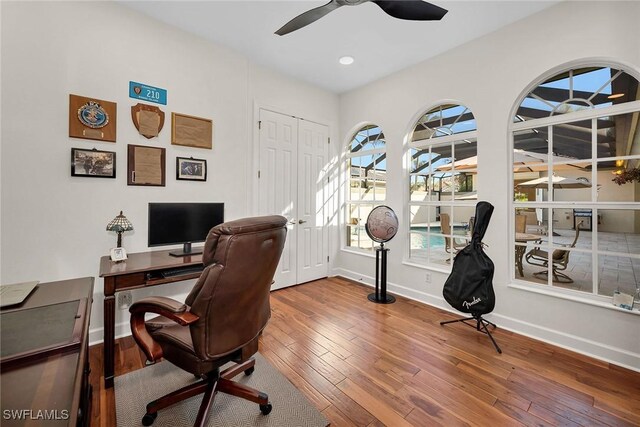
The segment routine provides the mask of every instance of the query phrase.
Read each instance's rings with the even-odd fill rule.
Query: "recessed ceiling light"
[[[339,58],[339,63],[343,65],[350,65],[354,62],[354,58],[350,56],[344,56]]]
[[[617,94],[613,94],[607,97],[609,99],[615,99],[623,97],[626,94],[622,93],[615,93]]]

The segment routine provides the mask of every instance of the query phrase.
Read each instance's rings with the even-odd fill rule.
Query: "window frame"
[[[411,150],[421,150],[447,146],[452,147],[452,153],[455,157],[455,148],[456,143],[469,139],[475,140],[477,153],[478,135],[478,123],[472,109],[466,104],[457,100],[442,100],[427,108],[415,116],[411,123],[407,136],[404,150],[405,158],[404,163],[406,171],[404,175],[404,203],[405,211],[404,218],[407,224],[404,229],[407,241],[404,247],[403,264],[433,271],[447,273],[451,272],[452,261],[447,265],[430,261],[431,245],[427,246],[427,260],[411,256],[411,234],[412,206],[434,206],[444,207],[453,212],[453,208],[475,208],[476,200],[469,201],[452,199],[443,201],[411,201],[411,193],[412,161]],[[437,109],[442,109],[443,105],[455,108],[464,107],[463,113],[471,113],[475,124],[475,129],[446,135],[438,135],[434,134],[428,138],[415,142],[411,140],[416,127],[424,116]],[[441,236],[440,234],[427,231],[427,238],[431,235]]]
[[[530,84],[518,97],[509,116],[508,131],[508,175],[509,189],[507,202],[508,216],[508,242],[509,262],[507,266],[509,279],[508,286],[514,288],[609,308],[619,311],[640,314],[637,309],[632,311],[620,309],[611,304],[611,296],[599,294],[600,278],[599,256],[621,256],[640,260],[640,254],[622,253],[600,249],[598,242],[598,221],[593,221],[593,231],[590,249],[573,248],[577,252],[589,252],[591,256],[592,287],[590,292],[565,288],[553,284],[552,275],[548,275],[546,283],[538,283],[519,278],[514,267],[515,263],[515,223],[514,212],[519,208],[566,209],[592,209],[592,218],[597,218],[598,210],[621,210],[630,209],[640,211],[640,202],[627,201],[621,202],[597,201],[598,168],[597,163],[615,160],[640,160],[640,155],[598,157],[594,137],[597,132],[597,122],[599,118],[640,112],[640,100],[632,101],[606,107],[593,106],[573,112],[558,114],[522,121],[514,121],[520,107],[529,94],[549,79],[571,70],[592,67],[605,67],[624,72],[639,81],[638,73],[631,67],[608,61],[581,61],[563,65],[553,68]],[[515,134],[521,131],[544,127],[550,127],[585,120],[591,120],[592,150],[590,158],[570,162],[591,164],[591,199],[587,201],[553,201],[531,202],[515,201],[514,176],[514,160]],[[547,169],[547,177],[553,174],[553,166],[563,162],[554,162],[550,155],[550,161],[539,164]],[[553,140],[551,136],[549,152],[553,147]],[[548,191],[552,190],[550,183]]]
[[[351,200],[351,167],[350,163],[352,158],[361,157],[364,155],[374,155],[384,154],[386,163],[387,145],[387,140],[381,125],[370,122],[366,122],[356,126],[349,134],[351,136],[347,139],[344,154],[344,160],[342,164],[345,169],[344,174],[344,184],[345,188],[343,193],[344,197],[343,210],[340,229],[341,250],[367,256],[374,256],[375,241],[369,250],[358,246],[351,246],[347,244],[347,239],[351,235],[347,232],[349,211],[348,210],[350,205],[371,205],[372,209],[377,206],[385,205],[387,200],[386,187],[386,180],[385,183],[385,197],[381,200]],[[372,127],[380,129],[381,138],[384,143],[384,148],[369,149],[357,152],[361,154],[352,152],[352,143],[358,134]],[[376,193],[374,188],[374,199]],[[359,226],[364,226],[364,223]]]

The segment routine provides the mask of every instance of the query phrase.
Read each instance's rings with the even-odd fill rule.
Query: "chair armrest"
[[[162,348],[151,336],[148,332],[145,325],[145,313],[155,313],[167,318],[183,326],[187,326],[200,318],[188,311],[188,306],[166,297],[149,297],[140,300],[133,304],[129,310],[131,314],[130,323],[133,337],[144,352],[150,362],[154,362],[163,357]]]
[[[157,296],[158,297],[147,297],[136,302],[131,306],[129,310],[132,315],[139,313],[153,313],[161,315],[170,319],[184,326],[191,324],[199,318],[188,311],[188,306],[170,298]]]

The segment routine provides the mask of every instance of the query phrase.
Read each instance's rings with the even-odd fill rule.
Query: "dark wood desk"
[[[3,363],[0,381],[0,389],[2,405],[2,425],[54,425],[82,426],[89,425],[91,396],[91,387],[88,382],[89,369],[88,356],[88,336],[94,277],[82,278],[39,284],[33,293],[20,305],[1,309],[2,316],[8,315],[12,317],[22,311],[28,310],[37,317],[39,309],[46,309],[54,305],[79,301],[76,322],[71,321],[80,328],[79,341],[74,345],[60,346],[58,350],[34,348],[30,355],[10,365]],[[37,418],[47,416],[58,419]],[[2,328],[8,327],[3,321]]]
[[[162,271],[169,269],[202,265],[202,254],[182,257],[176,257],[169,255],[170,250],[164,251],[155,251],[129,254],[127,260],[120,262],[112,262],[109,256],[103,256],[100,261],[100,271],[99,276],[104,278],[104,368],[105,388],[113,387],[114,373],[115,309],[115,292],[159,285],[167,283],[172,283],[199,277],[201,273],[194,273],[165,278],[160,275]]]

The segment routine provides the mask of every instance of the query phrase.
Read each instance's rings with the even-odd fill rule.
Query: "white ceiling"
[[[152,17],[240,52],[254,62],[337,93],[348,91],[422,61],[551,6],[559,1],[522,0],[514,1],[434,1],[433,3],[450,11],[441,21],[404,21],[389,16],[373,3],[341,7],[308,26],[284,36],[278,36],[273,33],[295,16],[312,8],[325,4],[328,0],[262,1],[237,0],[233,1],[122,1],[125,5]],[[345,55],[355,56],[355,63],[349,66],[339,65],[338,58]]]

